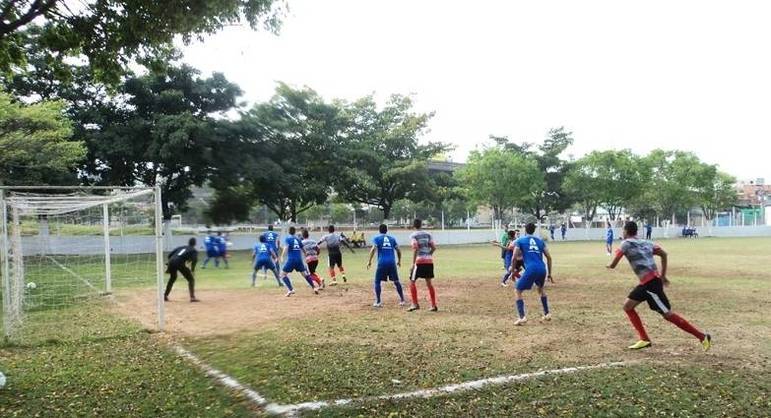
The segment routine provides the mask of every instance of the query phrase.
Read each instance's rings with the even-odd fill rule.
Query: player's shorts
[[[532,289],[533,284],[539,287],[543,287],[545,283],[546,274],[546,270],[525,270],[524,274],[516,281],[516,290],[521,291],[528,290]]]
[[[382,266],[378,265],[375,274],[375,281],[386,281],[390,280],[394,282],[400,281],[399,280],[397,266],[395,265],[384,265]]]
[[[288,259],[284,264],[282,270],[283,272],[288,273],[295,271],[303,273],[307,271],[306,267],[304,263],[301,259]]]
[[[211,258],[215,258],[220,256],[220,254],[218,250],[216,249],[207,249],[206,251],[207,257]]]
[[[271,271],[275,270],[275,264],[272,259],[259,259],[255,262],[254,267],[255,270],[260,270],[264,268]]]
[[[613,243],[613,239],[606,239],[606,244],[608,245],[612,245]]]
[[[328,264],[330,268],[337,266],[337,267],[341,268],[343,267],[342,262],[342,254],[341,252],[337,252],[333,253],[331,252],[329,253],[328,254]]]
[[[413,268],[411,274],[410,280],[415,281],[420,278],[427,279],[434,279],[434,266],[431,262],[431,264],[416,264]]]
[[[651,309],[663,315],[670,313],[671,307],[663,288],[663,282],[661,279],[657,278],[645,284],[636,286],[629,294],[628,298],[639,302],[646,301]]]
[[[316,260],[312,260],[308,261],[307,262],[308,269],[311,274],[314,274],[316,271],[319,262],[316,258]]]

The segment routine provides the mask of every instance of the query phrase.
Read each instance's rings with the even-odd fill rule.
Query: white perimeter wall
[[[28,255],[42,254],[85,255],[94,255],[103,254],[104,248],[103,236],[64,236],[50,235],[47,243],[38,236],[22,238],[23,252]],[[483,243],[498,238],[500,234],[490,230],[440,230],[432,232],[438,245],[450,245]],[[154,251],[154,238],[150,236],[112,236],[110,243],[113,254],[129,254],[150,253]],[[752,237],[771,236],[771,226],[735,226],[728,227],[696,228],[701,237]],[[602,228],[568,229],[566,241],[604,240],[606,230]],[[250,250],[256,242],[256,234],[232,234],[229,238],[232,243],[231,250]],[[681,228],[653,228],[653,240],[680,237]],[[181,235],[174,235],[171,242],[163,248],[172,248],[186,244],[188,239],[194,235]],[[407,244],[410,231],[404,230],[396,230],[391,233],[401,245]],[[202,246],[204,235],[197,235],[199,247]],[[617,227],[614,231],[617,239],[621,236],[621,229]],[[310,235],[314,238],[319,238],[323,233],[316,232]],[[365,236],[368,241],[374,236],[370,233]],[[560,241],[559,229],[554,236]]]

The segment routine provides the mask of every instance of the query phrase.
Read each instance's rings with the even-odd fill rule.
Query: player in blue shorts
[[[227,240],[220,230],[217,234],[217,239],[216,243],[218,252],[219,252],[219,256],[222,260],[227,270],[229,268],[227,250]]]
[[[213,235],[211,231],[207,231],[207,235],[204,239],[204,247],[206,251],[206,257],[203,262],[202,269],[205,269],[208,263],[211,259],[215,259],[214,260],[215,267],[219,267],[219,255],[220,257],[219,248],[217,245],[218,241],[217,237]]]
[[[274,251],[276,255],[280,254],[280,235],[274,231],[274,225],[267,225],[268,230],[261,235],[266,238],[266,244]],[[276,274],[278,274],[278,262],[276,262]],[[267,278],[267,273],[264,277]]]
[[[544,314],[542,319],[547,321],[551,319],[546,292],[544,291],[545,279],[548,278],[553,284],[552,271],[552,258],[543,240],[533,235],[535,233],[536,225],[532,223],[528,223],[525,228],[526,235],[520,238],[515,242],[514,257],[522,256],[525,266],[525,270],[521,277],[516,281],[516,293],[517,297],[516,304],[519,318],[515,321],[515,325],[523,325],[527,322],[524,301],[522,297],[523,291],[528,290],[535,284],[541,300]],[[543,258],[545,255],[548,265],[544,265]]]
[[[271,271],[274,275],[277,281],[279,286],[283,286],[279,278],[279,276],[274,260],[277,256],[273,249],[267,245],[265,236],[259,236],[259,243],[254,246],[252,257],[254,264],[254,268],[252,276],[252,287],[255,287],[257,272],[261,270]]]
[[[318,289],[316,288],[304,261],[305,253],[303,249],[301,241],[296,236],[296,230],[293,226],[288,229],[288,235],[285,239],[285,245],[282,249],[281,257],[278,258],[280,262],[286,254],[286,260],[282,268],[282,272],[281,279],[287,287],[288,291],[286,296],[290,296],[295,293],[288,276],[291,272],[296,271],[300,272],[306,280],[310,287],[313,289],[314,293],[318,295]]]
[[[380,235],[373,238],[373,244],[369,254],[367,269],[371,267],[373,257],[376,251],[378,255],[378,262],[374,282],[374,288],[376,300],[372,307],[378,308],[382,306],[381,295],[381,282],[391,280],[394,284],[400,300],[399,305],[404,307],[405,301],[403,290],[399,280],[397,267],[401,266],[401,253],[396,240],[393,236],[387,235],[388,229],[386,224],[380,224],[379,229]]]
[[[610,222],[607,223],[606,238],[606,247],[607,255],[610,256],[613,254],[612,248],[613,246],[614,236],[614,232],[612,226]]]

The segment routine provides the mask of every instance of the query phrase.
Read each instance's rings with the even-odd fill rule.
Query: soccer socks
[[[705,338],[705,334],[701,332],[682,317],[675,313],[670,313],[668,316],[664,316],[666,320],[672,323],[681,329],[691,334],[701,341]]]
[[[410,285],[410,291],[412,302],[413,304],[417,306],[418,304],[418,298],[417,287],[415,283],[416,282],[411,282]]]
[[[314,281],[311,275],[309,273],[308,275],[304,275],[304,278],[311,288],[315,289]]]
[[[516,301],[516,305],[518,313],[519,318],[525,318],[525,304],[523,299],[517,299]]]
[[[317,274],[314,273],[310,275],[311,280],[315,283],[320,287],[321,285],[321,281]]]
[[[251,281],[252,279],[252,286],[254,287],[256,284],[257,270],[254,270],[252,276]]]
[[[381,291],[382,293],[381,281],[376,279],[374,282],[374,288],[376,299],[376,303],[379,304],[381,303]]]
[[[511,275],[511,273],[507,271],[504,275],[503,275],[501,283],[506,284],[508,281]]]
[[[632,309],[633,310],[625,310],[625,314],[626,313],[630,321],[637,332],[639,336],[640,340],[646,341],[650,341],[650,340],[646,332],[642,322],[639,316],[636,311]]]
[[[548,315],[549,313],[548,300],[546,295],[540,297],[541,301],[543,307],[544,315]]]
[[[288,276],[286,276],[282,278],[283,282],[287,288],[290,292],[293,291],[293,288],[290,280]]]
[[[403,289],[401,284],[398,280],[394,282],[394,285],[395,287],[401,302],[404,302],[405,300]]]
[[[330,276],[333,281],[336,280],[336,275],[335,271],[333,267],[331,267],[328,270]]]
[[[435,290],[432,284],[427,283],[427,286],[432,307],[437,307]]]

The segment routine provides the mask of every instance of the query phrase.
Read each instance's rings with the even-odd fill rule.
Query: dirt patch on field
[[[283,289],[205,289],[196,291],[201,303],[189,303],[182,287],[172,292],[171,301],[165,304],[165,331],[186,336],[199,336],[222,335],[240,331],[247,331],[283,320],[318,318],[332,318],[336,315],[358,311],[371,312],[373,297],[371,288],[362,284],[329,286],[317,296],[307,287],[297,287],[295,296],[286,297]],[[139,322],[149,329],[157,329],[156,302],[155,292],[150,289],[116,295],[116,312]],[[478,287],[479,283],[458,282],[451,286],[446,283],[435,283],[441,302],[449,302],[468,293],[469,288]],[[383,287],[383,299],[386,304],[395,305],[395,293],[390,282]],[[425,285],[422,281],[418,283],[421,301],[428,299]],[[409,300],[408,284],[403,282],[405,297]]]

